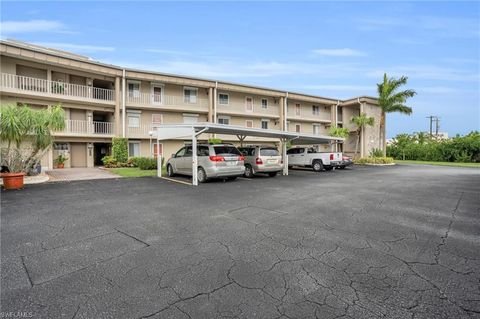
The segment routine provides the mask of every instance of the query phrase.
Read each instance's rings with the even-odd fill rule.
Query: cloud
[[[466,82],[479,81],[480,77],[476,72],[467,71],[456,68],[452,68],[440,67],[432,65],[409,65],[407,66],[397,66],[387,67],[382,70],[373,70],[365,73],[366,76],[372,78],[381,78],[385,72],[390,76],[398,77],[404,75],[412,78],[419,79],[439,80],[448,81],[464,81]]]
[[[9,34],[30,33],[47,32],[51,32],[64,33],[69,32],[64,24],[58,21],[48,20],[30,20],[26,21],[6,21],[0,22],[0,29],[3,34]]]
[[[370,86],[364,85],[326,85],[318,84],[320,85],[314,84],[311,85],[309,84],[305,85],[301,85],[297,86],[294,87],[298,89],[317,90],[339,91],[345,91],[349,92],[354,91],[363,91],[361,92],[370,91],[375,91],[376,89],[376,85],[374,84]]]
[[[115,51],[115,47],[101,46],[91,45],[87,45],[68,43],[45,42],[36,42],[35,44],[37,45],[54,48],[63,50],[72,51],[75,53],[78,52],[88,53],[103,52],[110,52]]]
[[[146,49],[145,52],[156,53],[170,55],[191,55],[191,53],[189,52],[173,50],[163,49]]]
[[[342,57],[367,56],[365,55],[368,55],[364,52],[349,48],[342,48],[338,49],[316,49],[311,52],[315,55],[321,56]]]

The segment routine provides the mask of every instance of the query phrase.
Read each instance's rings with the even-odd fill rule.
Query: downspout
[[[337,100],[337,104],[335,106],[335,127],[338,127],[338,107],[340,102],[341,101]],[[338,152],[338,143],[340,142],[336,141],[335,146],[335,152]]]
[[[123,69],[122,76],[122,137],[125,138],[126,136],[126,73],[125,69]]]
[[[361,130],[360,141],[360,157],[364,157],[364,128],[363,126]],[[358,115],[361,115],[363,110],[362,104],[359,97],[357,97],[357,102],[359,103],[360,109],[360,114]]]

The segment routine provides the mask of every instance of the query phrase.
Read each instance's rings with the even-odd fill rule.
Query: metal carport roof
[[[196,149],[198,136],[204,133],[234,135],[242,142],[248,136],[272,138],[276,138],[285,142],[289,141],[293,145],[307,145],[324,144],[333,142],[344,141],[343,138],[324,135],[318,135],[267,129],[248,128],[240,126],[229,125],[210,123],[192,123],[190,124],[165,124],[156,126],[153,134],[157,139],[157,144],[161,140],[184,138],[185,139],[191,139],[192,143],[192,147]],[[197,170],[195,169],[197,161],[197,151],[192,152],[192,181],[193,185],[197,185]],[[283,143],[283,147],[284,175],[288,175],[288,158],[286,154],[286,143]],[[158,156],[158,176],[161,177],[161,156]]]

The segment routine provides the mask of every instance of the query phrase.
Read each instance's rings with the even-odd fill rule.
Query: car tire
[[[232,177],[228,177],[227,180],[229,181],[233,181],[237,179],[237,176],[230,176]]]
[[[199,183],[205,183],[207,180],[207,176],[205,170],[201,167],[199,167],[197,173],[197,179]]]
[[[318,160],[317,160],[312,163],[312,165],[313,171],[317,172],[321,172],[323,169],[323,165],[322,161]]]
[[[324,168],[326,171],[330,171],[334,168],[331,166],[324,166]]]
[[[244,173],[245,177],[250,178],[252,178],[254,176],[253,167],[252,169],[251,165],[245,165],[245,171]]]
[[[174,177],[175,175],[174,170],[173,172],[173,168],[170,164],[168,165],[167,166],[167,173],[168,177]]]
[[[292,169],[293,167],[294,166],[288,165],[288,169]]]
[[[278,172],[271,172],[267,174],[269,175],[267,176],[271,177],[275,177],[276,176]]]
[[[343,169],[347,168],[345,167],[347,166],[341,166],[338,168]]]

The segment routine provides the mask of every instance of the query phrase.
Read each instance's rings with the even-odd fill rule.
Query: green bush
[[[397,135],[393,144],[387,147],[387,155],[397,159],[411,160],[430,161],[463,162],[480,162],[480,133],[475,131],[463,136],[457,136],[451,139],[445,140],[437,140],[433,138],[423,136],[421,140],[418,136],[421,134],[410,135],[404,134]]]
[[[209,144],[220,144],[222,143],[222,139],[218,138],[209,138],[208,141]]]
[[[365,158],[360,158],[356,160],[355,159],[355,164],[390,164],[394,163],[394,159],[390,157],[363,157]]]
[[[157,160],[156,158],[138,157],[136,160],[136,162],[140,170],[150,170],[157,169]]]
[[[127,163],[129,167],[138,167],[138,162],[140,158],[141,160],[141,157],[132,157],[128,159]]]
[[[117,162],[115,158],[113,156],[109,155],[110,156],[104,156],[102,159],[103,165],[107,168],[112,168],[117,167]]]
[[[128,159],[128,139],[124,138],[113,137],[112,142],[112,154],[115,159],[118,163],[127,163]]]
[[[383,150],[378,148],[373,148],[370,152],[370,157],[383,157]]]

